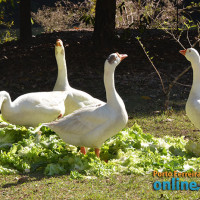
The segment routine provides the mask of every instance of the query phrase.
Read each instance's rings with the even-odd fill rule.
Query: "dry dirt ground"
[[[135,37],[140,36],[143,43],[153,60],[155,65],[161,73],[166,85],[171,80],[187,67],[190,63],[178,51],[183,48],[169,35],[162,31],[154,30],[149,30],[141,34],[140,31],[134,30],[130,32],[129,38],[125,38],[123,30],[118,30],[116,34],[116,41],[112,47],[99,50],[92,45],[92,30],[70,30],[65,32],[57,32],[49,34],[42,34],[35,37],[29,44],[22,41],[16,41],[5,43],[0,45],[0,91],[5,90],[9,92],[13,100],[20,95],[25,93],[39,91],[51,91],[55,83],[57,75],[57,66],[54,51],[55,41],[59,38],[63,41],[65,48],[69,82],[74,87],[85,91],[100,99],[105,100],[105,91],[103,81],[103,77],[104,61],[110,53],[116,52],[129,54],[128,56],[117,68],[115,74],[116,86],[117,90],[124,100],[126,104],[129,113],[140,111],[143,107],[142,98],[150,105],[147,107],[155,111],[157,106],[162,109],[163,103],[163,95],[161,85],[157,75],[144,53],[141,47]],[[187,98],[190,88],[187,86],[178,85],[173,88],[171,95],[171,99],[184,100]],[[185,85],[191,85],[192,81],[192,70],[191,70],[178,81]],[[184,34],[182,42],[186,47],[190,47]],[[196,33],[194,32],[188,34],[192,40]],[[175,106],[178,108],[183,108],[182,104]],[[150,103],[147,101],[149,96],[151,100]]]

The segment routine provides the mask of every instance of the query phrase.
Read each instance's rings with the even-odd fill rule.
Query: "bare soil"
[[[183,48],[169,35],[160,30],[148,30],[143,33],[137,30],[132,30],[125,34],[124,30],[117,30],[116,37],[114,44],[108,48],[100,49],[93,46],[92,39],[92,30],[88,29],[80,30],[71,30],[63,32],[57,32],[49,34],[42,34],[35,37],[28,44],[21,41],[13,41],[0,45],[0,66],[1,70],[0,77],[0,91],[5,90],[9,92],[13,100],[20,95],[31,92],[46,91],[51,91],[55,83],[57,75],[57,67],[54,50],[55,40],[59,38],[63,41],[65,48],[69,82],[74,87],[85,91],[100,99],[105,100],[105,92],[103,80],[104,61],[110,53],[116,52],[128,54],[128,57],[117,67],[115,75],[116,86],[117,90],[124,100],[126,104],[129,113],[140,111],[144,108],[143,104],[148,104],[148,112],[163,108],[163,100],[164,98],[161,85],[158,77],[135,37],[140,36],[143,43],[153,60],[155,65],[161,73],[166,85],[190,64],[178,51]],[[178,81],[183,85],[176,85],[173,89],[171,95],[171,99],[182,100],[186,99],[191,88],[185,85],[191,85],[192,81],[192,69]],[[185,33],[181,42],[187,47],[189,47]],[[179,104],[174,105],[178,109],[183,109],[185,105]],[[194,41],[195,31],[189,34],[190,38]]]

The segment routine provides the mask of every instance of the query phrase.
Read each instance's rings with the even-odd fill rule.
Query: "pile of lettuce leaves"
[[[41,127],[41,132],[35,132],[33,128],[27,128],[8,124],[3,127],[4,123],[0,123],[1,126],[0,131],[0,174],[10,174],[41,173],[52,176],[53,175],[69,174],[73,178],[108,176],[114,174],[145,174],[150,173],[154,170],[163,171],[191,171],[198,170],[200,164],[200,160],[197,150],[197,148],[182,137],[172,137],[166,136],[163,138],[156,138],[149,134],[143,133],[142,129],[136,124],[131,127],[123,130],[113,137],[107,140],[101,147],[100,159],[95,156],[94,149],[88,149],[86,156],[80,153],[79,148],[65,143],[56,133],[45,127]]]

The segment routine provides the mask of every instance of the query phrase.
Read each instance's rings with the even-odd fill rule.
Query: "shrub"
[[[186,13],[186,9],[181,8],[183,4],[183,0],[177,0],[179,9],[177,9],[177,5],[171,0],[132,0],[117,0],[116,21],[116,28],[152,29],[153,28],[166,28],[178,29],[178,27],[182,27],[189,22],[188,16]],[[37,13],[32,13],[33,20],[42,26],[46,32],[65,30],[69,28],[78,27],[94,27],[95,10],[96,0],[86,0],[80,4],[80,2],[76,4],[68,0],[63,0],[55,3],[55,7],[48,7],[44,6],[43,8],[38,10]],[[192,7],[199,6],[196,4],[191,4]],[[182,16],[185,15],[186,17]]]
[[[79,26],[84,26],[84,22],[87,26],[93,24],[89,21],[94,18],[95,8],[95,0],[89,1],[90,0],[85,0],[84,2],[76,4],[67,0],[63,0],[55,3],[55,7],[49,7],[43,6],[43,8],[38,10],[37,13],[32,13],[32,17],[34,21],[42,26],[46,32],[58,31]]]
[[[5,8],[14,7],[14,4],[13,6],[11,1],[11,6],[9,1],[9,3],[5,1],[0,1],[0,8],[1,6],[0,15],[0,29],[1,27],[0,36],[0,43],[2,43],[10,41],[17,38],[15,37],[16,33],[12,34],[11,33],[11,29],[14,24],[14,21],[9,17],[12,15],[11,11],[8,11],[10,10]],[[14,37],[12,36],[10,35],[14,35]]]
[[[170,25],[177,26],[177,10],[176,6],[173,1],[167,0],[159,0],[155,1],[147,0],[142,0],[144,1],[139,0],[135,1],[136,0],[130,0],[125,3],[125,1],[123,0],[118,0],[118,7],[116,16],[117,20],[116,19],[117,23],[116,26],[126,28],[130,27],[135,28],[140,28],[144,27],[147,28],[157,28],[160,23],[161,25],[164,21],[166,25]],[[182,22],[178,20],[180,23]]]

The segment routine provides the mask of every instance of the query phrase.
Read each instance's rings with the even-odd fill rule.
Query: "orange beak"
[[[187,49],[183,50],[178,51],[183,55],[185,56],[187,50],[185,50]]]
[[[119,57],[121,61],[127,57],[129,56],[126,54],[119,54],[117,51],[116,53]]]
[[[62,46],[61,41],[60,39],[57,39],[56,44],[56,46]]]

